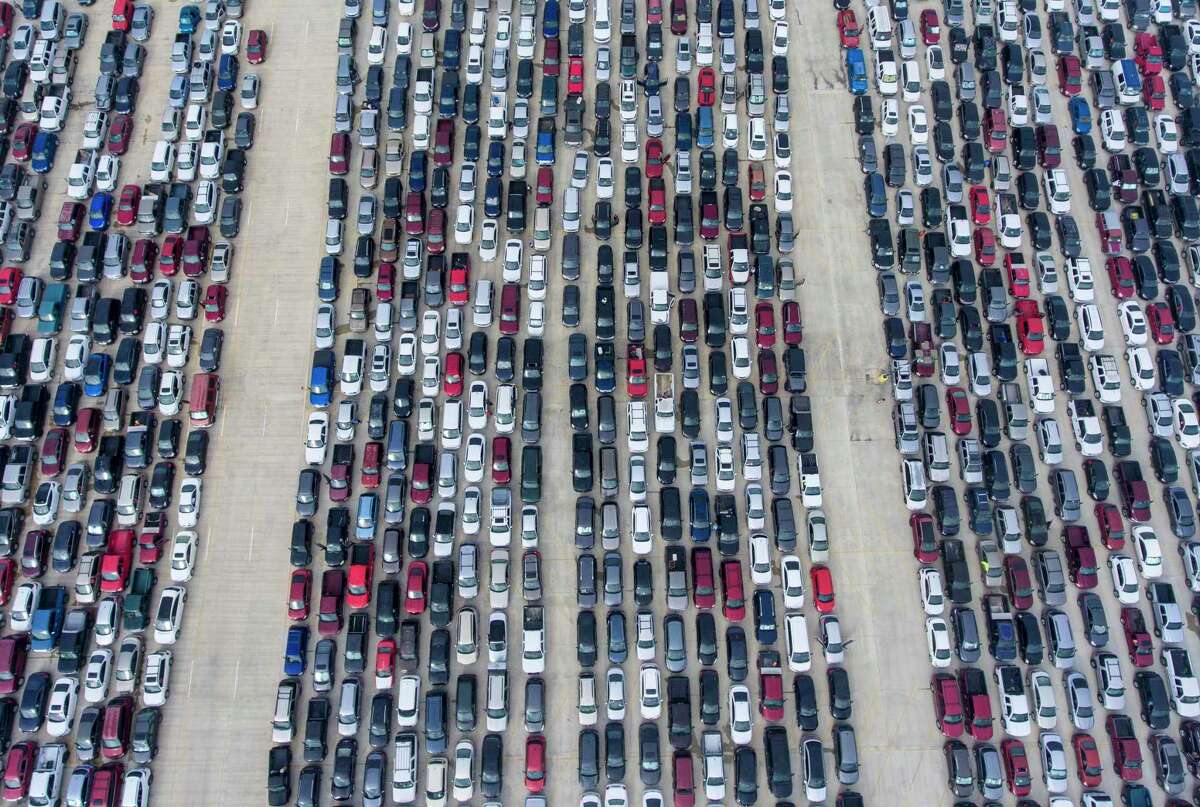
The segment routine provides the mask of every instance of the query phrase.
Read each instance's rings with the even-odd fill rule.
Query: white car
[[[772,578],[772,569],[769,540],[765,533],[754,533],[750,539],[750,565],[752,582],[758,585],[770,585]]]
[[[189,477],[184,479],[179,492],[179,499],[177,509],[178,524],[182,527],[189,528],[196,526],[199,514],[202,490],[202,484],[201,479],[194,477]]]
[[[1122,605],[1136,605],[1140,600],[1139,582],[1133,560],[1127,555],[1115,553],[1109,556],[1108,564],[1111,577],[1113,594]]]
[[[236,55],[239,49],[242,29],[241,23],[234,19],[227,19],[221,29],[220,40],[220,51],[222,55]]]
[[[907,119],[911,142],[915,144],[927,144],[929,139],[929,127],[927,114],[924,106],[919,104],[909,105]]]
[[[474,235],[474,209],[473,205],[467,204],[460,204],[457,210],[454,228],[454,235],[455,243],[461,245],[468,245],[473,241]]]
[[[1177,398],[1172,400],[1172,408],[1174,416],[1174,422],[1175,438],[1183,449],[1192,450],[1200,447],[1200,419],[1193,403],[1185,398]]]
[[[464,459],[464,474],[466,481],[473,483],[482,481],[485,471],[485,439],[482,434],[474,433],[467,437]]]
[[[1057,705],[1054,691],[1049,674],[1039,669],[1032,669],[1029,674],[1029,688],[1033,701],[1034,716],[1039,727],[1044,730],[1049,730],[1055,727],[1057,720]]]
[[[1099,307],[1095,303],[1076,306],[1076,314],[1077,324],[1080,336],[1080,347],[1086,352],[1096,352],[1104,347],[1104,329]],[[1122,316],[1122,326],[1126,326],[1126,320]],[[1129,331],[1125,330],[1127,342],[1129,337]]]
[[[743,746],[748,745],[752,742],[753,723],[750,692],[744,684],[730,687],[728,699],[729,703],[729,722],[732,740],[736,745]]]
[[[1143,396],[1143,406],[1146,416],[1148,425],[1153,436],[1168,438],[1174,436],[1174,416],[1170,398],[1161,392],[1152,392]]]
[[[187,596],[186,588],[178,586],[170,586],[163,590],[159,598],[157,607],[154,612],[154,629],[153,634],[155,642],[162,645],[172,645],[176,643],[181,627]]]
[[[42,584],[37,582],[26,582],[17,586],[13,593],[9,613],[9,626],[12,631],[19,633],[26,633],[30,631],[33,614],[36,609],[42,588]]]
[[[949,666],[953,658],[949,630],[945,620],[941,617],[931,616],[926,619],[926,631],[927,647],[931,665],[936,668],[944,668]]]
[[[944,612],[945,604],[944,588],[940,571],[929,567],[922,567],[919,571],[920,596],[924,612],[930,616],[939,616]]]
[[[1151,526],[1141,525],[1133,528],[1133,540],[1139,572],[1144,579],[1149,580],[1161,578],[1163,574],[1163,554],[1160,542]]]
[[[179,532],[175,537],[172,544],[170,567],[171,581],[179,583],[189,581],[193,576],[198,547],[198,535],[193,531],[188,530]]]
[[[82,379],[90,351],[91,345],[91,338],[85,334],[72,334],[66,348],[63,361],[63,371],[64,379],[70,381],[78,381]]]
[[[1171,116],[1164,114],[1156,116],[1154,127],[1159,146],[1160,152],[1165,155],[1175,154],[1179,149],[1179,134],[1177,125]]]
[[[112,650],[106,649],[98,649],[91,652],[84,670],[83,679],[84,700],[89,703],[99,703],[104,701],[108,695],[113,658]]]
[[[1122,328],[1126,345],[1131,346],[1146,346],[1149,334],[1149,329],[1146,317],[1139,303],[1132,300],[1127,300],[1118,305],[1118,314]]]
[[[786,555],[781,559],[780,566],[781,580],[784,598],[784,605],[786,610],[798,610],[803,608],[805,599],[804,576],[801,561],[796,555]]]
[[[46,729],[48,734],[53,737],[64,737],[71,732],[74,715],[78,701],[80,684],[77,678],[69,676],[65,676],[57,679],[53,684],[46,709]]]
[[[1157,371],[1152,357],[1149,350],[1145,347],[1132,347],[1126,350],[1125,355],[1130,377],[1131,385],[1140,392],[1149,392],[1157,386]]]
[[[882,134],[886,138],[898,136],[900,119],[898,100],[894,98],[886,98],[881,101],[880,123]]]
[[[793,208],[793,188],[792,177],[789,171],[777,171],[774,178],[775,202],[776,209],[781,212],[790,212]]]
[[[1183,563],[1188,587],[1193,593],[1200,593],[1200,543],[1192,541],[1179,544],[1178,550]]]
[[[1048,793],[1059,794],[1066,792],[1067,786],[1067,754],[1061,738],[1057,734],[1050,732],[1044,732],[1039,736],[1038,744],[1041,761],[1043,783]]]

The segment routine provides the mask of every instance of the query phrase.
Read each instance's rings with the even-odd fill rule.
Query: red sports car
[[[861,29],[853,10],[847,8],[840,11],[837,16],[837,24],[841,47],[846,48],[854,48],[859,46]]]
[[[832,613],[835,609],[836,605],[835,591],[831,573],[828,567],[822,564],[815,564],[810,567],[810,578],[813,596],[813,601],[817,611],[824,614]]]

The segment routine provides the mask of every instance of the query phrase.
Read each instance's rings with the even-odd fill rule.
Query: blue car
[[[773,592],[768,589],[757,588],[753,596],[753,606],[756,637],[760,645],[772,645],[777,642],[778,634],[776,616],[776,607]]]
[[[99,192],[93,196],[89,208],[89,225],[93,230],[104,231],[108,229],[110,216],[112,211],[113,203],[111,194],[104,192]]]
[[[331,350],[319,350],[314,352],[309,385],[309,402],[311,406],[322,408],[328,407],[332,399],[332,388],[336,380],[334,368],[335,357]]]
[[[58,134],[53,132],[39,131],[34,140],[31,151],[31,167],[34,172],[40,174],[49,173],[52,169],[59,143]]]
[[[489,144],[487,159],[487,174],[491,177],[499,177],[503,175],[505,163],[505,153],[504,144],[500,141],[493,140]]]
[[[84,383],[84,394],[90,397],[99,398],[106,394],[108,386],[109,371],[111,364],[111,359],[109,355],[104,353],[91,353],[88,358],[83,375]]]
[[[229,91],[235,89],[237,82],[239,67],[238,61],[236,56],[232,54],[225,54],[221,56],[219,63],[217,81],[218,89]]]
[[[195,32],[201,19],[201,15],[200,8],[196,5],[186,5],[180,9],[178,27],[179,32],[185,34],[191,34]]]
[[[543,36],[546,38],[558,38],[560,29],[560,9],[558,0],[547,0],[543,8]]]
[[[498,218],[502,213],[502,209],[503,181],[498,177],[489,177],[485,185],[484,202],[484,213],[486,217],[493,218]]]
[[[1090,105],[1083,97],[1075,96],[1070,101],[1068,105],[1073,131],[1077,134],[1086,134],[1090,132],[1092,128],[1092,121]]]
[[[56,391],[52,411],[52,416],[54,424],[59,427],[66,427],[71,425],[75,422],[79,399],[81,394],[80,388],[77,383],[68,381],[60,384]]]
[[[691,117],[686,111],[677,113],[676,118],[676,151],[690,151],[692,147],[693,134]]]
[[[864,55],[860,48],[851,48],[847,50],[846,57],[847,83],[852,94],[859,95],[864,95],[868,91],[867,76]]]
[[[61,629],[67,602],[66,588],[60,586],[45,587],[40,593],[35,610],[32,617],[30,634],[32,638],[30,649],[36,653],[51,653],[58,647]]]
[[[711,106],[700,106],[697,111],[696,117],[697,121],[696,126],[696,143],[699,148],[704,149],[708,149],[713,147],[715,142],[715,132],[713,112]]]
[[[284,674],[288,676],[301,676],[306,672],[307,650],[309,639],[309,627],[301,625],[292,625],[288,630],[286,641],[284,660]]]
[[[428,153],[422,150],[418,150],[413,152],[410,157],[409,178],[409,190],[413,192],[424,192],[426,189],[428,166]]]

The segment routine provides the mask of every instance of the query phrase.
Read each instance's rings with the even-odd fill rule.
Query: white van
[[[1110,152],[1120,152],[1124,150],[1127,139],[1127,132],[1124,120],[1119,110],[1115,109],[1106,109],[1101,111],[1100,118],[1100,127],[1104,149]]]
[[[596,43],[601,44],[608,43],[611,39],[611,27],[609,5],[608,0],[598,0],[594,5],[593,39]]]
[[[394,758],[392,782],[392,801],[398,804],[407,804],[414,803],[416,799],[418,754],[415,734],[401,734],[396,737],[394,745]]]
[[[787,661],[789,669],[798,672],[807,672],[811,667],[812,658],[805,616],[800,613],[787,613],[785,620],[785,629],[787,648]]]
[[[885,5],[880,4],[868,8],[867,15],[868,28],[873,49],[886,48],[890,46],[893,31],[893,27],[889,8]]]

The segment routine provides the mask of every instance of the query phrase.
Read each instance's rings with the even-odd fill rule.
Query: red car
[[[1152,75],[1143,79],[1143,86],[1142,93],[1144,103],[1153,111],[1161,111],[1165,108],[1166,92],[1165,84],[1161,75]]]
[[[1001,744],[1000,749],[1004,762],[1006,780],[1008,788],[1013,795],[1019,797],[1024,797],[1030,794],[1032,786],[1032,782],[1028,760],[1024,747],[1020,740],[1011,738],[1004,740]]]
[[[1022,255],[1010,252],[1005,255],[1005,265],[1010,291],[1018,299],[1028,298],[1030,294],[1030,287],[1031,279],[1029,269]]]
[[[391,302],[394,296],[395,270],[395,263],[388,262],[384,262],[379,265],[377,273],[376,290],[376,294],[380,302]]]
[[[681,36],[687,33],[687,11],[686,0],[671,0],[670,7],[670,30],[677,36]]]
[[[288,605],[288,617],[293,620],[307,620],[309,613],[312,575],[309,569],[298,569],[293,571],[289,588]]]
[[[124,155],[127,151],[130,145],[133,123],[131,116],[127,114],[117,114],[112,117],[107,136],[107,148],[110,153],[117,156]]]
[[[491,449],[492,463],[491,473],[493,482],[497,484],[506,484],[510,482],[512,477],[511,458],[511,441],[507,436],[500,435],[493,437]]]
[[[810,579],[813,596],[813,601],[817,611],[824,614],[832,613],[836,606],[835,591],[831,573],[828,567],[822,564],[815,564],[810,567]]]
[[[1024,558],[1014,555],[1007,555],[1004,561],[1005,580],[1013,606],[1020,610],[1027,610],[1032,607],[1033,599],[1032,581],[1028,566]]]
[[[152,279],[155,264],[158,258],[158,245],[153,239],[143,238],[134,242],[130,260],[130,277],[133,282],[141,284],[147,283]]]
[[[779,721],[784,718],[783,676],[778,667],[760,671],[760,697],[759,704],[760,714],[768,721]]]
[[[646,177],[651,179],[663,177],[663,162],[664,148],[661,140],[657,138],[649,138],[646,143],[644,164]]]
[[[544,40],[543,59],[543,74],[549,76],[558,76],[560,72],[560,40],[556,37],[551,37]]]
[[[25,672],[30,642],[28,634],[16,634],[0,638],[0,694],[12,694],[18,691],[25,681]]]
[[[1129,299],[1135,294],[1136,284],[1129,259],[1124,256],[1117,255],[1108,258],[1105,263],[1110,282],[1111,294],[1118,299]]]
[[[996,240],[992,230],[983,228],[974,229],[974,249],[977,262],[982,266],[989,267],[994,265],[996,258]]]
[[[102,418],[101,410],[94,408],[84,408],[79,411],[74,429],[73,443],[76,451],[83,454],[89,454],[96,450],[100,425]]]
[[[940,39],[940,26],[938,17],[936,11],[929,9],[925,9],[920,15],[920,27],[922,34],[923,40],[926,45],[933,45],[938,43]]]
[[[1038,356],[1043,352],[1045,344],[1045,327],[1042,315],[1035,300],[1025,299],[1016,301],[1015,310],[1017,321],[1017,333],[1022,353],[1027,356]]]
[[[1107,502],[1100,502],[1095,505],[1094,514],[1099,526],[1102,542],[1109,551],[1121,551],[1125,545],[1125,532],[1119,508],[1115,505]]]
[[[840,11],[837,16],[837,24],[841,46],[843,48],[856,48],[860,44],[861,28],[852,9],[847,8]]]
[[[110,701],[103,711],[101,737],[101,755],[106,759],[119,759],[127,753],[129,743],[133,709],[133,698],[127,694]],[[110,805],[113,801],[100,801],[95,798],[98,774],[93,783],[93,799],[91,804]],[[120,789],[120,782],[118,777],[113,783],[112,789],[114,797]]]
[[[405,231],[407,235],[414,236],[422,235],[425,231],[425,198],[421,192],[409,191],[406,196],[405,205]]]
[[[765,200],[767,189],[765,175],[762,165],[758,163],[751,163],[747,168],[747,173],[749,188],[749,197],[752,202],[761,202]]]
[[[714,192],[704,191],[701,195],[700,224],[699,229],[701,237],[706,241],[712,241],[718,239],[720,232],[720,217]]]
[[[1163,50],[1156,35],[1149,33],[1140,33],[1135,36],[1134,48],[1136,64],[1143,76],[1157,75],[1163,71]]]
[[[525,785],[528,791],[535,794],[543,792],[545,786],[547,774],[546,765],[546,742],[544,737],[540,735],[534,735],[527,738],[525,752]]]
[[[909,523],[912,536],[914,557],[922,564],[933,564],[939,559],[939,546],[934,529],[934,522],[932,516],[926,513],[915,513],[910,516]]]
[[[100,591],[106,593],[119,593],[125,590],[133,562],[133,550],[136,537],[132,529],[113,530],[108,536],[108,546],[101,559],[100,576]]]
[[[1142,755],[1132,720],[1129,716],[1122,714],[1111,714],[1107,717],[1105,725],[1113,755],[1114,768],[1123,781],[1130,782],[1140,781],[1142,777]]]
[[[946,388],[946,402],[948,411],[950,415],[951,429],[956,435],[963,436],[969,434],[972,428],[972,423],[969,399],[964,388],[956,386]]]
[[[368,541],[353,544],[351,555],[351,562],[348,575],[347,590],[347,602],[352,609],[361,610],[370,607],[375,551],[374,544]]]
[[[1161,300],[1148,304],[1146,313],[1151,335],[1155,343],[1159,345],[1168,345],[1173,342],[1176,330],[1172,311],[1168,304]]]
[[[384,638],[377,643],[376,654],[375,673],[377,682],[381,682],[388,684],[392,681],[394,675],[396,658],[396,642],[390,638]],[[377,688],[382,688],[378,683]]]
[[[520,302],[521,298],[521,287],[512,283],[506,283],[502,289],[500,305],[499,329],[501,334],[512,336],[518,332],[520,326],[521,310]]]
[[[42,474],[51,477],[57,476],[62,470],[66,455],[68,436],[66,428],[59,427],[51,429],[43,440],[40,457]]]
[[[715,102],[715,69],[707,66],[700,69],[698,76],[698,105],[703,106],[713,106]]]
[[[354,455],[353,446],[349,445],[344,453],[336,452],[330,469],[329,486],[329,496],[331,501],[338,502],[344,501],[349,497]]]
[[[86,213],[86,208],[82,203],[73,201],[65,201],[61,207],[58,222],[57,236],[60,241],[75,242],[80,236]]]
[[[777,393],[779,380],[777,359],[773,351],[766,349],[759,349],[757,356],[757,363],[759,375],[759,391],[765,395],[773,395]]]
[[[383,444],[374,440],[365,444],[360,475],[361,483],[364,488],[371,489],[377,488],[381,482],[381,462],[383,451]]]
[[[774,346],[776,339],[776,331],[774,309],[771,303],[765,302],[759,302],[755,307],[756,341],[758,347],[768,349]]]
[[[984,186],[972,186],[969,195],[973,223],[977,225],[985,225],[991,222],[991,210],[990,197],[988,191]]]
[[[648,195],[649,205],[647,218],[651,225],[664,225],[667,217],[665,184],[662,178],[648,180]]]
[[[189,228],[183,247],[181,263],[182,269],[185,276],[195,278],[201,276],[207,271],[211,247],[211,235],[207,226],[197,225]]]
[[[1097,212],[1094,219],[1101,244],[1101,250],[1104,254],[1112,256],[1118,255],[1122,250],[1122,232],[1118,218],[1115,213]]]
[[[454,121],[444,118],[439,120],[436,125],[434,140],[434,164],[440,166],[449,166],[453,161],[453,156],[455,141]]]
[[[964,730],[964,716],[961,692],[958,682],[954,676],[946,673],[937,673],[932,676],[930,687],[935,705],[935,721],[938,728],[945,737],[952,738],[962,737]]]
[[[540,207],[549,207],[553,202],[553,169],[549,166],[541,166],[538,170],[536,179],[535,192],[535,198],[536,204]]]
[[[745,607],[744,590],[740,562],[735,560],[726,560],[721,563],[720,572],[722,587],[722,606],[723,614],[727,620],[736,621],[742,620],[745,615]]]
[[[695,802],[694,783],[694,762],[689,752],[685,750],[679,750],[674,753],[673,760],[673,797],[674,807],[694,807]]]
[[[405,612],[410,615],[419,615],[425,612],[426,605],[426,593],[427,565],[421,561],[416,561],[409,564],[405,600]]]
[[[136,222],[138,207],[142,195],[141,186],[132,183],[124,186],[120,193],[116,214],[117,223],[121,226],[128,227],[133,226]]]
[[[345,574],[339,569],[328,569],[322,574],[321,592],[319,602],[319,617],[318,630],[321,635],[335,635],[341,630],[343,621],[343,609],[345,585]]]
[[[7,266],[0,269],[0,304],[9,305],[15,303],[20,284],[23,278],[23,272],[19,267]]]
[[[414,457],[411,483],[410,488],[410,498],[416,504],[423,504],[430,501],[432,494],[433,465],[435,460],[435,455],[431,445],[425,443],[424,447],[419,445]],[[427,448],[429,452],[422,450]]]
[[[581,95],[583,91],[584,83],[584,70],[582,57],[574,56],[569,58],[568,67],[568,94]]]
[[[464,382],[464,376],[463,371],[465,362],[462,354],[458,352],[451,352],[447,354],[443,374],[443,392],[447,397],[456,399],[462,397]]]
[[[247,60],[250,64],[260,64],[265,61],[268,40],[266,32],[260,29],[254,29],[249,32],[247,40],[246,50]]]
[[[467,304],[469,297],[470,273],[470,257],[464,253],[456,253],[452,255],[448,283],[449,290],[448,295],[449,302],[453,305],[462,306]]]
[[[349,134],[345,132],[337,132],[332,135],[329,153],[328,168],[330,173],[339,176],[346,175],[349,170],[350,140]]]
[[[13,133],[10,142],[10,154],[14,159],[22,162],[30,159],[34,139],[38,132],[38,127],[32,123],[21,123]]]
[[[699,326],[698,307],[694,298],[684,297],[678,299],[678,306],[680,318],[680,327],[679,332],[681,341],[691,345],[697,341],[699,334]]]
[[[705,547],[700,547],[692,550],[691,559],[693,578],[693,596],[695,607],[703,609],[709,609],[714,607],[716,602],[715,577],[711,550]]]
[[[165,276],[172,276],[180,270],[184,240],[181,234],[169,234],[164,240],[158,256],[158,267],[159,273]]]
[[[1082,89],[1082,72],[1080,63],[1077,56],[1070,54],[1059,57],[1057,70],[1060,87],[1060,93],[1065,97],[1071,97],[1079,94]]]
[[[447,216],[446,209],[435,207],[429,212],[426,230],[426,249],[429,254],[442,254],[447,246],[445,237]]]
[[[141,528],[138,535],[138,562],[143,565],[153,565],[158,562],[161,555],[161,548],[166,536],[166,514],[161,511],[153,511],[146,514]]]
[[[647,363],[645,359],[643,349],[640,344],[630,344],[628,348],[627,371],[627,385],[629,397],[636,399],[644,399],[648,392],[648,384]]]
[[[206,289],[203,301],[205,319],[209,322],[220,322],[226,317],[226,304],[228,291],[226,286],[222,284],[211,284]]]
[[[6,802],[16,802],[25,799],[28,793],[35,762],[38,746],[37,742],[29,741],[23,741],[15,744],[10,747],[7,754],[5,763],[2,796]],[[5,4],[4,8],[12,8]]]
[[[1072,739],[1072,747],[1075,753],[1077,774],[1084,787],[1097,787],[1101,784],[1103,769],[1098,747],[1093,737],[1086,733],[1078,733]]]
[[[1151,666],[1153,662],[1153,649],[1151,639],[1145,623],[1144,617],[1138,608],[1133,606],[1122,607],[1120,617],[1124,635],[1130,659],[1135,667],[1143,668]]]
[[[798,302],[794,301],[787,301],[782,304],[783,338],[784,343],[789,346],[802,344],[803,339],[803,332],[801,312]]]
[[[0,607],[8,604],[16,573],[16,563],[10,558],[0,559]]]

